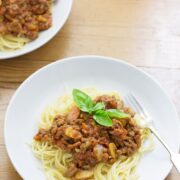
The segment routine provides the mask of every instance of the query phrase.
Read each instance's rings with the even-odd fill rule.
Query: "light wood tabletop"
[[[41,67],[61,58],[72,56],[89,54],[98,55],[109,56],[122,59],[127,62],[133,64],[147,72],[157,79],[175,104],[180,115],[180,17],[180,0],[93,0],[74,0],[72,11],[67,22],[59,33],[49,43],[37,50],[29,54],[13,59],[0,61],[0,160],[0,180],[17,180],[21,178],[13,167],[8,157],[5,147],[3,135],[3,129],[5,112],[10,99],[17,88],[26,78]],[[180,176],[174,168],[165,180],[179,180]]]

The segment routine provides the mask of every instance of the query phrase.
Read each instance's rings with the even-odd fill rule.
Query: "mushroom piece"
[[[116,157],[116,152],[117,148],[115,144],[113,143],[109,143],[109,150],[112,157],[113,158],[115,159]]]
[[[79,171],[75,174],[75,179],[77,179],[78,180],[91,178],[93,175],[93,171],[87,170],[85,170],[81,171],[83,170]]]
[[[65,130],[65,135],[71,138],[76,139],[80,139],[81,137],[81,133],[80,132],[76,130],[71,127],[67,127]]]

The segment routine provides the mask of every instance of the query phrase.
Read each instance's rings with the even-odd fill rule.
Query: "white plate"
[[[122,61],[107,57],[91,56],[82,56],[80,57],[73,57],[50,64],[41,69],[29,77],[18,89],[14,95],[8,107],[5,122],[5,140],[8,153],[12,162],[19,173],[24,179],[35,180],[44,180],[44,173],[41,169],[41,163],[33,155],[27,143],[31,141],[38,128],[38,117],[44,106],[54,100],[65,92],[65,87],[71,88],[94,87],[103,90],[112,90],[120,92],[124,94],[130,91],[134,93],[148,110],[154,121],[155,126],[160,134],[172,149],[176,152],[178,152],[180,142],[180,125],[176,109],[159,84],[152,78],[144,72],[133,66]],[[169,159],[169,155],[161,144],[155,140],[156,146],[154,151],[146,155],[143,158],[138,169],[141,180],[163,180],[169,172],[172,166]]]
[[[58,32],[62,27],[66,21],[69,15],[72,5],[72,0],[56,0],[52,7],[52,12],[53,24],[51,28],[40,33],[39,37],[31,42],[25,45],[25,46],[18,50],[9,52],[0,52],[0,60],[2,59],[6,59],[15,57],[26,54],[33,51],[42,46],[53,38]]]

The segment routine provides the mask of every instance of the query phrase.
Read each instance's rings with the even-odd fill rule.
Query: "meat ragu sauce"
[[[134,124],[133,119],[134,113],[130,109],[123,106],[123,102],[118,100],[113,97],[106,95],[96,97],[95,102],[104,102],[107,109],[116,108],[127,113],[131,115],[131,118],[121,119],[113,119],[113,126],[107,127],[99,125],[93,120],[92,116],[86,113],[80,111],[77,107],[73,107],[66,117],[59,115],[55,116],[52,127],[48,130],[40,129],[34,139],[38,141],[47,141],[52,144],[72,154],[74,159],[68,170],[67,175],[72,176],[79,170],[85,170],[90,169],[100,162],[111,163],[115,162],[119,156],[124,155],[128,156],[132,154],[137,151],[141,144],[140,135],[140,131],[139,127]]]
[[[0,21],[0,33],[3,34],[13,34],[11,35],[26,37],[32,40],[36,38],[37,38],[39,31],[45,30],[52,26],[52,19],[50,9],[50,4],[51,0],[4,0],[0,1],[0,14],[2,21],[1,23]]]

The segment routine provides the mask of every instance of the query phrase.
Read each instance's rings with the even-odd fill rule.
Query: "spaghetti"
[[[31,41],[27,38],[23,37],[18,37],[10,35],[0,35],[0,51],[4,52],[9,51],[13,51],[19,49],[20,49],[29,42]]]
[[[148,128],[141,128],[141,146],[136,153],[130,156],[120,156],[117,161],[112,164],[103,163],[99,163],[91,170],[85,170],[80,174],[77,173],[74,178],[77,179],[83,179],[84,177],[88,177],[88,179],[103,180],[116,180],[123,179],[121,180],[133,179],[138,179],[138,175],[136,173],[136,169],[139,162],[143,156],[143,154],[152,150],[154,146],[151,134]],[[32,149],[36,157],[41,160],[44,169],[48,180],[67,180],[71,178],[66,177],[65,174],[67,170],[69,165],[73,160],[72,155],[59,148],[58,148],[47,142],[36,141],[34,140],[32,144]],[[72,97],[67,95],[64,95],[55,102],[50,105],[46,107],[42,114],[41,120],[39,126],[40,128],[49,129],[53,122],[53,118],[59,113],[66,115],[74,104]],[[86,92],[93,98],[101,94],[101,93],[96,90],[92,89],[88,89]],[[137,123],[141,120],[138,115],[134,118]],[[114,96],[119,97],[117,93],[113,93]]]

